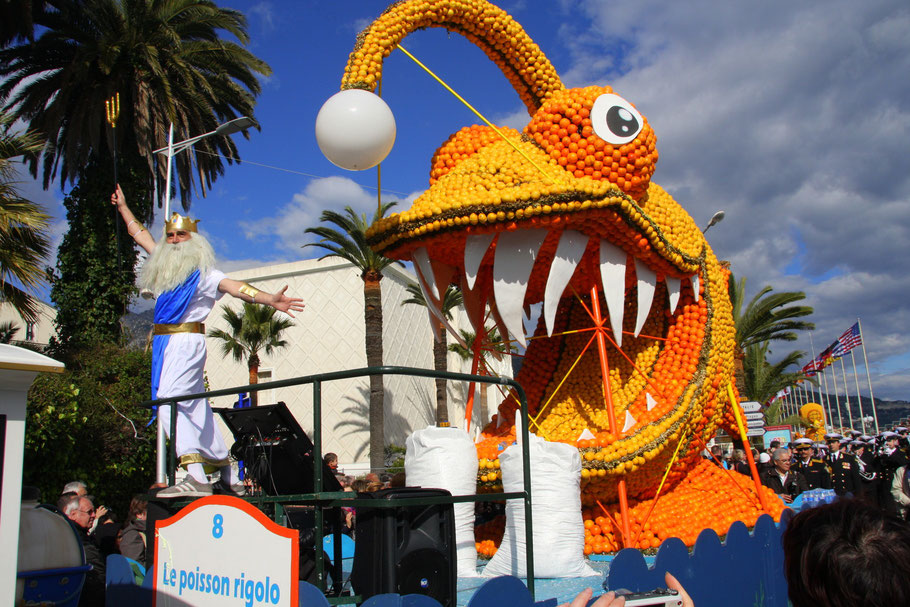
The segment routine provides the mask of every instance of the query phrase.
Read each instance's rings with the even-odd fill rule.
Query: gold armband
[[[240,293],[250,296],[252,299],[253,303],[255,303],[255,299],[257,294],[261,293],[261,291],[250,285],[244,282],[238,289]]]

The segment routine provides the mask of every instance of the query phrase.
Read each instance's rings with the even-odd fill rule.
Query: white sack
[[[413,433],[406,440],[405,470],[407,486],[446,489],[454,496],[475,494],[477,485],[478,458],[474,442],[463,429],[431,426]],[[454,504],[455,531],[458,577],[475,577],[477,558],[474,534],[475,509],[473,502]]]
[[[530,433],[529,452],[530,456],[535,578],[576,577],[598,575],[584,560],[584,527],[581,512],[580,489],[581,463],[579,453],[575,447],[563,443],[549,442]],[[482,573],[486,577],[509,575],[526,577],[525,502],[516,499],[507,501],[505,533],[501,545]],[[521,445],[515,444],[506,449],[500,456],[504,493],[519,492],[524,490]]]

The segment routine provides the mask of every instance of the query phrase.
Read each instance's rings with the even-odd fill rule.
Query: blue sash
[[[154,323],[159,324],[171,324],[178,323],[185,313],[196,290],[200,279],[200,272],[197,268],[180,286],[161,294],[157,299],[154,314]],[[164,353],[169,340],[170,335],[154,335],[153,340],[151,390],[152,400],[156,399],[158,391],[163,364]]]

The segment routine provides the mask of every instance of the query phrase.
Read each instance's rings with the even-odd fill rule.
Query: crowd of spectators
[[[813,489],[829,489],[839,496],[855,496],[887,512],[905,517],[910,504],[910,476],[906,472],[910,459],[910,428],[898,427],[893,431],[887,431],[875,436],[864,435],[857,431],[848,431],[847,436],[833,433],[824,435],[824,443],[817,443],[805,438],[797,439],[786,446],[776,439],[762,452],[753,449],[753,458],[762,484],[774,490],[785,502],[790,503],[800,494]],[[750,475],[751,471],[742,449],[734,449],[726,453],[721,445],[714,445],[706,456],[717,465],[742,474]]]

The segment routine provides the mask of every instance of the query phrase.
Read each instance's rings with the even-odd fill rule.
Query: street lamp
[[[190,147],[199,141],[213,135],[226,136],[251,128],[255,123],[250,117],[242,116],[219,125],[215,130],[175,143],[173,141],[173,123],[171,123],[169,131],[168,146],[155,150],[153,154],[165,153],[167,157],[167,170],[165,200],[165,220],[169,219],[170,210],[169,206],[170,202],[172,160],[175,155]]]
[[[704,229],[702,230],[703,234],[707,232],[710,228],[723,220],[725,216],[725,212],[723,210],[719,210],[713,215]]]
[[[175,143],[173,139],[173,123],[170,124],[168,142],[168,146],[154,151],[153,154],[165,153],[167,157],[167,170],[165,200],[165,221],[169,220],[171,184],[172,160],[175,155],[207,137],[214,135],[230,135],[249,128],[255,124],[251,117],[241,116],[220,125],[213,131]],[[166,464],[165,460],[166,448],[164,422],[161,415],[158,415],[157,451],[156,472],[156,482],[161,483],[166,481]],[[170,407],[171,415],[176,415],[176,402]]]

